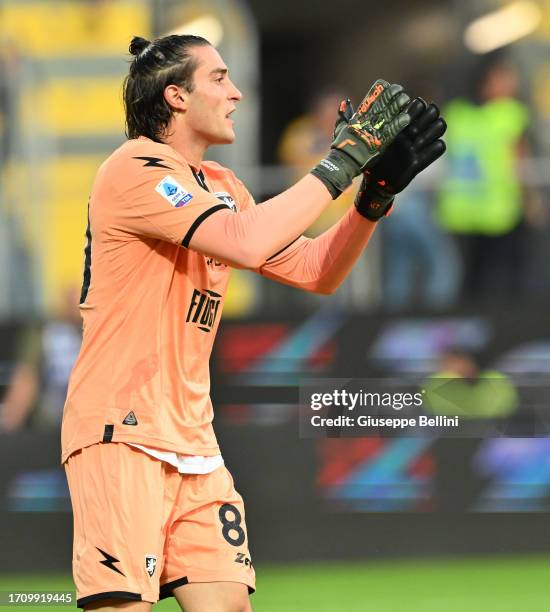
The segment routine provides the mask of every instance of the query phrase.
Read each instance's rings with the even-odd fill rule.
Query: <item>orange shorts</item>
[[[188,583],[227,581],[246,584],[252,593],[255,588],[255,575],[248,548],[243,500],[236,491],[229,471],[223,465],[208,475],[179,474],[176,468],[124,443],[98,443],[76,452],[65,463],[74,516],[73,574],[77,590],[77,606],[82,607],[94,601],[113,598],[152,602],[171,596],[174,588]]]

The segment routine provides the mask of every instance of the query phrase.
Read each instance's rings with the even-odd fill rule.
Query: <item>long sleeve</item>
[[[338,222],[317,238],[312,239],[301,236],[278,254],[274,255],[255,271],[266,277],[311,292],[327,294],[333,293],[347,276],[368,243],[377,225],[367,220],[358,213],[352,206]]]
[[[196,230],[189,245],[190,248],[235,267],[254,269],[258,268],[297,236],[301,235],[332,202],[330,195],[323,183],[311,174],[303,178],[287,190],[258,206],[249,206],[243,211],[236,214],[223,210],[207,217]]]

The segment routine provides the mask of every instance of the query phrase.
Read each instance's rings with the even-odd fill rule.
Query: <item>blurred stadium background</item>
[[[79,345],[77,302],[82,270],[87,198],[97,166],[124,139],[121,86],[129,58],[126,52],[132,35],[151,37],[173,32],[202,34],[218,46],[244,96],[236,115],[237,142],[231,147],[213,149],[211,157],[232,168],[260,202],[286,188],[327,149],[338,97],[349,95],[356,102],[379,75],[443,106],[449,122],[448,156],[400,198],[390,219],[383,222],[362,261],[336,295],[328,297],[306,295],[243,272],[235,272],[211,366],[217,429],[228,466],[245,498],[253,557],[258,570],[258,591],[253,600],[256,611],[402,611],[538,612],[549,609],[550,539],[550,438],[526,438],[457,440],[407,439],[299,440],[297,431],[297,388],[301,377],[393,377],[419,381],[443,369],[461,377],[496,369],[515,387],[547,384],[550,371],[550,339],[547,310],[550,293],[549,157],[550,153],[550,1],[452,0],[304,2],[245,0],[4,0],[0,2],[0,465],[0,589],[70,589],[71,529],[70,501],[59,459],[59,425],[67,377]],[[311,230],[323,232],[351,203],[348,193]],[[158,609],[174,609],[174,601],[158,605]]]

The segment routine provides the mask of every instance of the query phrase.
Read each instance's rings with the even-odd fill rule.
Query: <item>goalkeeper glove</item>
[[[408,125],[410,118],[403,110],[410,100],[409,96],[403,92],[403,88],[396,84],[391,84],[379,79],[373,84],[356,112],[344,117],[346,110],[341,104],[339,118],[336,124],[330,153],[310,172],[324,183],[334,199],[350,186],[353,179],[370,166],[403,129]]]
[[[433,103],[428,105],[420,98],[415,98],[406,110],[411,118],[409,126],[401,132],[387,149],[377,160],[374,166],[365,171],[361,186],[355,200],[355,205],[360,214],[372,221],[377,221],[388,214],[393,204],[395,194],[399,193],[412,181],[414,177],[440,157],[446,150],[444,142],[440,139],[446,131],[446,123],[439,115],[439,108]]]

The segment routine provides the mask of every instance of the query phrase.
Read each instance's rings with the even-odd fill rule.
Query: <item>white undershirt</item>
[[[221,454],[213,456],[181,455],[174,452],[161,450],[137,444],[126,443],[137,448],[159,460],[164,461],[177,468],[179,473],[190,474],[207,474],[212,472],[225,463]]]

